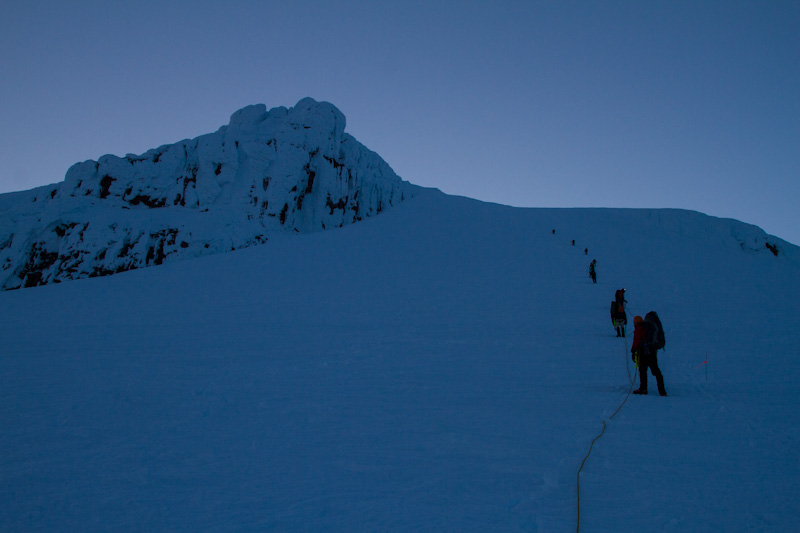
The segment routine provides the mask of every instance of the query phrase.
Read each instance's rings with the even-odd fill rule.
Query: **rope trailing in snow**
[[[634,382],[634,377],[631,376],[629,365],[628,352],[627,338],[625,338],[625,351],[626,369],[628,373],[629,379],[632,385]]]
[[[631,394],[632,393],[635,381],[631,378],[631,385],[624,400],[623,401],[614,413],[609,418],[609,419],[613,419],[619,412],[623,406],[624,406]]]
[[[603,429],[592,441],[588,452],[582,462],[577,474],[577,533],[580,533],[580,474],[593,449],[594,443],[604,435],[606,428],[606,422],[602,421],[603,425]],[[627,353],[628,349],[627,344],[627,339],[625,339],[625,347],[626,367],[631,385],[625,398],[614,413],[609,418],[609,420],[614,418],[625,404],[632,393],[635,380],[631,375],[627,358]]]
[[[592,440],[589,451],[581,464],[581,465],[577,474],[577,532],[580,533],[580,475],[585,463],[590,455],[594,445],[596,441],[602,437],[605,431],[607,422],[603,421],[603,429],[599,435],[598,435]]]
[[[625,398],[615,412],[608,419],[613,419],[617,415],[621,409],[625,404],[632,393],[635,382],[635,378],[631,376],[629,365],[628,352],[627,338],[625,338],[625,352],[626,368],[628,372],[629,378],[631,385]]]
[[[625,404],[633,391],[633,387],[635,383],[635,378],[631,374],[629,364],[630,362],[628,358],[628,351],[627,338],[625,338],[625,352],[626,368],[629,378],[630,383],[631,385],[624,400],[613,414],[608,419],[613,419],[617,415],[621,409]]]

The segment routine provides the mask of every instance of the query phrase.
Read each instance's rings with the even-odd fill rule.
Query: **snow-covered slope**
[[[381,158],[344,132],[345,116],[332,105],[305,98],[290,109],[279,107],[268,111],[264,105],[249,106],[234,113],[228,125],[211,134],[122,158],[110,155],[73,165],[62,183],[25,192],[0,195],[0,288],[7,289],[98,276],[265,243],[273,231],[309,232],[341,226],[375,214],[415,194],[417,188],[401,180]]]
[[[797,411],[800,376],[800,259],[797,248],[770,238],[780,251],[776,257],[762,244],[768,237],[752,226],[684,211],[589,209],[513,209],[427,191],[378,216],[341,229],[294,236],[279,234],[262,246],[100,278],[0,293],[0,531],[576,531],[576,474],[594,439],[606,427],[581,473],[581,531],[792,531],[800,499],[800,416]],[[615,289],[626,287],[630,316],[657,309],[666,329],[667,348],[659,357],[669,398],[631,396],[612,420],[632,384],[627,339],[615,339],[607,311]],[[590,259],[598,259],[598,285],[587,277]]]

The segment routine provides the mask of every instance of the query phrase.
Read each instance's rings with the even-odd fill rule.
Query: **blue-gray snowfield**
[[[264,225],[265,243],[106,276],[0,292],[0,531],[489,531],[590,532],[793,531],[800,506],[800,390],[800,249],[747,224],[680,210],[510,208],[417,188],[391,177],[392,203],[382,187],[383,209],[351,225],[355,211],[321,210],[326,228],[300,225],[307,204],[293,212],[299,232]],[[151,208],[123,203],[149,192],[117,190],[123,178],[111,182],[103,199],[103,170],[88,178],[1,199],[68,197],[78,206],[60,217],[89,214],[89,226],[107,224],[103,201],[117,202],[124,224],[149,231],[161,220],[185,223],[186,236],[203,214],[177,205]],[[666,330],[667,348],[657,356],[669,397],[627,395],[638,382],[629,351],[631,337],[617,338],[608,313],[616,289],[625,287],[629,319],[656,309]],[[211,198],[250,199],[233,178]],[[266,159],[222,160],[223,168],[251,164],[263,171]],[[298,155],[297,193],[302,191],[308,155]],[[154,166],[100,158],[99,168]],[[577,501],[578,469],[605,423],[580,476],[580,510]],[[597,259],[597,285],[588,276],[590,260]],[[378,157],[362,148],[362,162]],[[211,221],[204,237],[220,231]],[[259,107],[244,111],[262,117]]]

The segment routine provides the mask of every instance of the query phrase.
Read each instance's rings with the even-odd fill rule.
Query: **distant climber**
[[[597,262],[595,258],[590,264],[589,274],[594,284],[595,282],[595,285],[597,281],[596,278],[596,266]]]
[[[627,323],[627,318],[625,310],[625,305],[627,302],[624,298],[624,293],[625,289],[616,290],[615,299],[611,303],[610,313],[611,317],[612,325],[615,329],[617,333],[617,337],[625,337],[625,327]]]
[[[632,357],[639,369],[640,379],[640,386],[633,394],[648,395],[647,382],[647,371],[650,370],[657,381],[658,392],[662,396],[667,396],[664,385],[663,376],[657,364],[657,350],[664,347],[665,341],[663,330],[660,320],[655,312],[651,311],[645,315],[645,320],[640,316],[634,317],[634,336],[631,349]]]
[[[574,245],[575,247],[575,240],[573,239],[571,243],[573,247]]]
[[[584,253],[585,251],[585,255],[588,255],[588,248],[585,248]]]
[[[766,243],[766,247],[776,256],[780,255],[779,254],[779,252],[778,247],[769,243]]]

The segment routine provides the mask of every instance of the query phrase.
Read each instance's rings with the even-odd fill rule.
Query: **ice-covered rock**
[[[0,195],[0,287],[6,290],[107,274],[264,243],[272,231],[310,232],[343,226],[376,214],[416,194],[418,188],[400,179],[385,161],[345,132],[345,117],[334,105],[305,98],[292,108],[278,107],[268,111],[263,104],[248,106],[232,114],[229,124],[216,132],[126,157],[107,156],[73,165],[61,183],[24,192]]]

